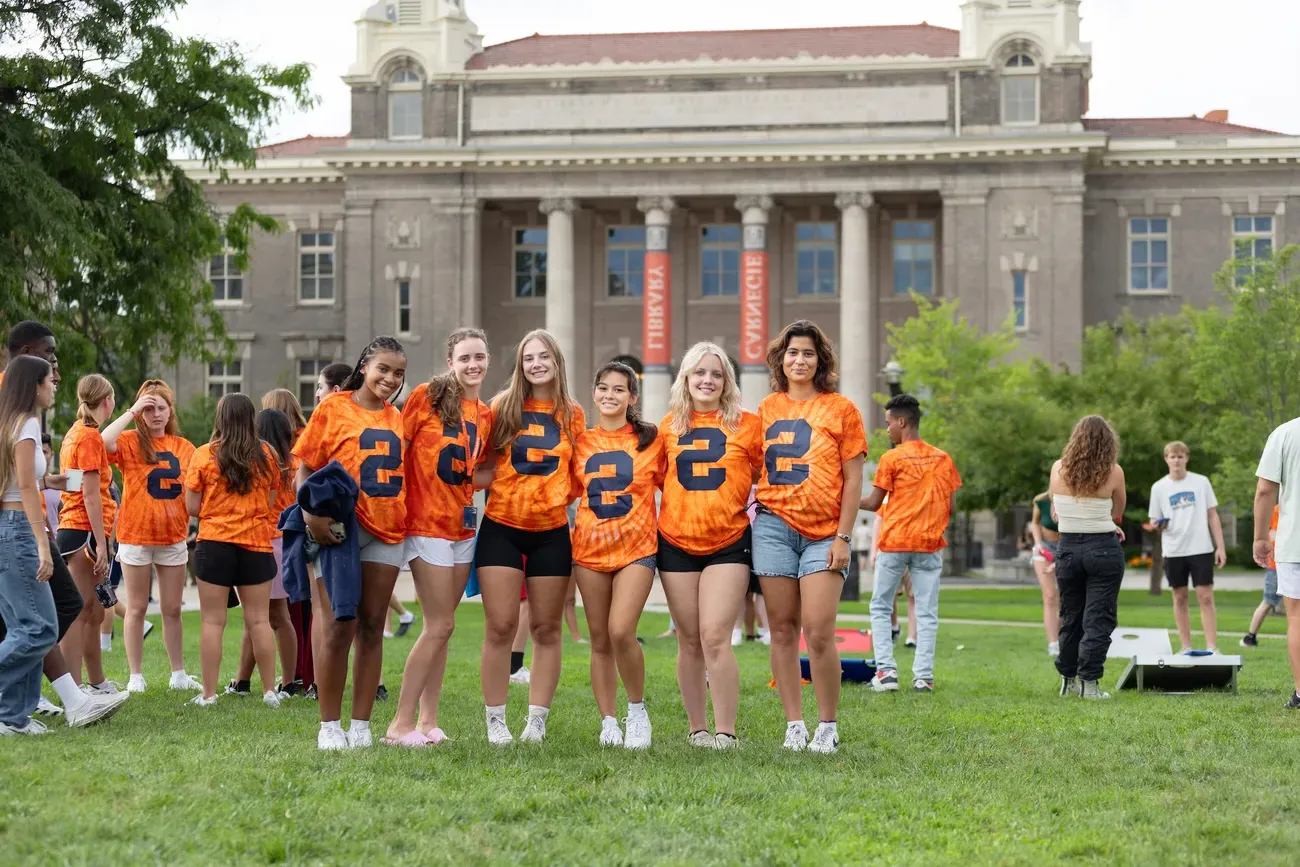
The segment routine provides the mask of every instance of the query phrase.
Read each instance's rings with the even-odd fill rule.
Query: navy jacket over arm
[[[297,504],[283,511],[278,526],[283,532],[283,564],[285,589],[293,603],[311,598],[307,565],[314,560],[325,583],[336,621],[354,620],[359,605],[362,583],[356,512],[359,489],[356,482],[336,460],[309,476],[299,490]],[[303,517],[302,512],[327,517],[345,526],[345,540],[337,545],[317,547],[307,532]]]

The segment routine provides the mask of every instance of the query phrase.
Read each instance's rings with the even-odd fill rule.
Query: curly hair
[[[1060,472],[1062,481],[1073,494],[1082,496],[1097,493],[1103,489],[1118,458],[1120,442],[1113,428],[1106,419],[1098,415],[1090,415],[1082,418],[1076,425],[1062,454]]]
[[[791,323],[769,344],[766,357],[766,363],[769,369],[771,385],[774,391],[785,393],[789,391],[789,383],[783,367],[784,356],[793,338],[802,337],[809,338],[813,343],[817,357],[817,366],[813,376],[813,385],[818,393],[835,392],[839,378],[837,356],[833,344],[820,327],[810,320],[802,319]]]

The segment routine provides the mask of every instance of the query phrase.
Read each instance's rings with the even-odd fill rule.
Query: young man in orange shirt
[[[933,662],[937,637],[939,589],[945,535],[961,480],[949,455],[923,441],[918,433],[921,416],[919,401],[909,394],[896,395],[886,404],[886,424],[893,447],[880,458],[872,491],[860,501],[862,510],[877,511],[888,496],[889,508],[882,516],[870,611],[877,670],[871,686],[877,692],[899,690],[890,621],[895,597],[904,572],[910,572],[917,612],[918,640],[913,666],[915,692],[933,692]]]

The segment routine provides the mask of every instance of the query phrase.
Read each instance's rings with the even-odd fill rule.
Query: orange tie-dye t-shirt
[[[659,519],[659,531],[670,544],[692,555],[710,554],[735,543],[750,525],[747,510],[755,474],[763,464],[763,441],[758,416],[745,410],[735,431],[725,430],[720,410],[706,413],[692,412],[688,431],[680,436],[672,432],[672,415],[666,416],[660,426],[660,435],[665,444],[666,470]]]
[[[498,456],[493,480],[487,497],[486,516],[500,524],[528,531],[552,530],[568,524],[567,507],[577,495],[572,485],[571,470],[574,444],[586,427],[585,414],[580,406],[574,404],[569,431],[562,430],[562,421],[554,401],[540,401],[530,398],[523,405],[523,426],[506,452]],[[494,404],[492,415],[495,424],[500,423],[500,413]]]
[[[270,516],[272,527],[272,539],[279,539],[283,537],[283,532],[279,528],[279,520],[282,513],[289,508],[297,503],[297,492],[294,483],[297,471],[301,464],[301,460],[291,454],[290,463],[287,474],[287,479],[282,475],[275,502],[272,507]]]
[[[405,462],[407,501],[406,535],[460,541],[474,537],[475,528],[465,526],[464,511],[474,500],[473,472],[486,450],[491,431],[491,411],[483,401],[461,400],[462,421],[458,428],[450,428],[431,409],[427,384],[422,384],[413,391],[401,411],[408,447]]]
[[[1274,507],[1270,523],[1270,530],[1269,539],[1273,544],[1270,548],[1269,556],[1267,561],[1269,569],[1276,571],[1277,565],[1274,557],[1276,549],[1276,533],[1279,523],[1280,505]]]
[[[944,535],[950,519],[952,494],[961,486],[961,480],[950,455],[920,440],[913,440],[896,445],[881,456],[873,485],[889,492],[888,507],[882,515],[879,550],[885,552],[935,553],[947,546]]]
[[[184,487],[202,494],[197,540],[228,543],[253,551],[270,553],[272,549],[271,495],[274,488],[277,492],[281,482],[278,459],[270,446],[262,443],[267,465],[265,471],[257,474],[248,493],[242,494],[230,490],[217,462],[216,453],[220,448],[220,443],[209,443],[198,448],[191,457]]]
[[[757,501],[779,517],[803,537],[816,540],[829,538],[838,532],[844,481],[843,464],[867,453],[867,442],[861,414],[853,402],[838,393],[822,393],[809,400],[792,400],[786,393],[772,393],[760,403],[758,414],[764,438],[764,465],[757,489]],[[860,492],[853,492],[854,503],[860,499]]]
[[[71,469],[99,473],[99,484],[102,506],[105,537],[111,536],[117,507],[109,492],[113,479],[108,456],[100,431],[78,420],[69,430],[60,447],[60,470],[64,473]],[[88,531],[92,529],[82,490],[63,492],[61,496],[62,507],[59,517],[59,529],[68,529]]]
[[[117,522],[118,543],[141,546],[164,546],[173,545],[186,539],[189,521],[184,495],[185,476],[196,447],[182,436],[168,434],[151,440],[156,455],[154,462],[146,462],[143,455],[138,430],[127,430],[118,437],[115,452],[109,455],[110,461],[121,470],[123,481],[122,501]]]
[[[394,545],[405,540],[406,508],[403,468],[403,449],[404,427],[400,411],[389,403],[376,411],[366,410],[353,400],[353,392],[338,392],[325,398],[316,408],[293,449],[293,454],[313,472],[336,460],[358,483],[357,517],[360,525],[381,542]]]
[[[662,485],[665,469],[664,444],[660,436],[642,451],[637,451],[638,437],[630,424],[616,431],[595,427],[579,435],[573,463],[574,488],[580,491],[576,520],[572,536],[573,560],[580,566],[598,572],[612,573],[641,559],[655,554],[658,549],[655,492]]]

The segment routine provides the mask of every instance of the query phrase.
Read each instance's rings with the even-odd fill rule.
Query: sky
[[[1284,0],[1082,0],[1083,39],[1094,44],[1090,117],[1190,116],[1228,108],[1231,122],[1300,135],[1300,100],[1294,97],[1300,82],[1300,1]],[[539,33],[625,32],[909,24],[924,22],[960,29],[960,0],[663,0],[629,3],[618,0],[466,0],[466,9],[489,45]],[[252,61],[282,65],[306,60],[314,68],[312,87],[319,102],[311,111],[286,113],[268,130],[267,142],[309,135],[340,135],[349,132],[350,95],[341,78],[355,55],[355,22],[371,0],[190,0],[173,25],[177,32],[240,45]]]

